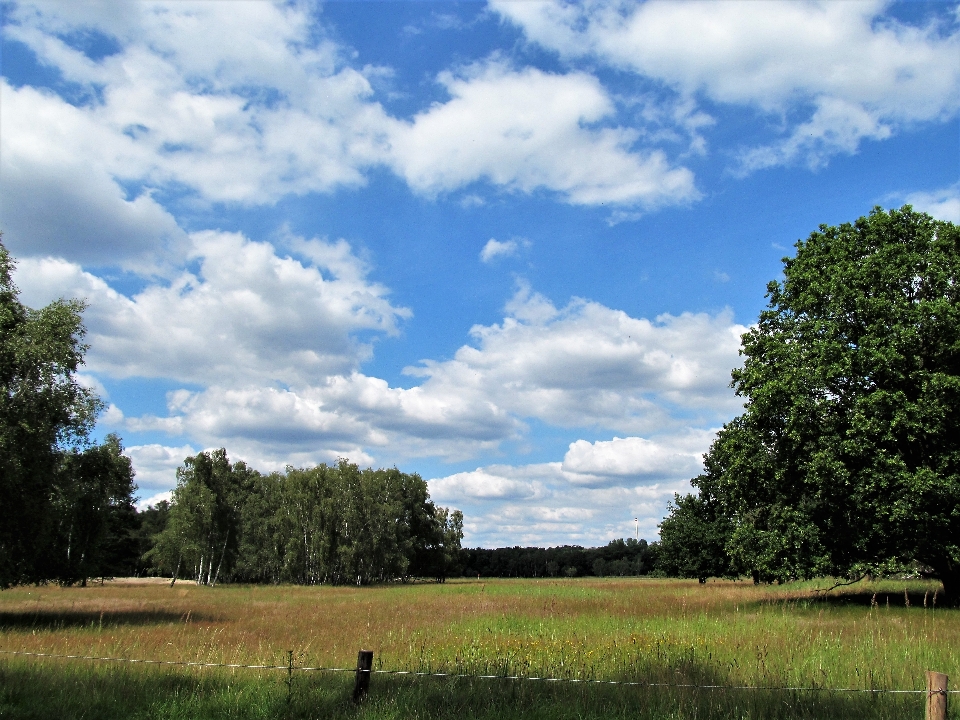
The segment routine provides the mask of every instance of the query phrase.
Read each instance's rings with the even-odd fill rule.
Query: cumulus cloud
[[[598,427],[643,433],[685,425],[693,416],[711,424],[727,417],[741,405],[728,386],[729,370],[738,363],[739,337],[747,328],[733,323],[729,312],[710,315],[659,316],[656,320],[638,319],[596,303],[575,299],[563,310],[524,287],[510,303],[511,312],[501,324],[475,327],[470,331],[477,345],[463,345],[449,361],[425,361],[404,371],[424,381],[411,388],[391,387],[386,381],[356,372],[328,376],[321,382],[307,382],[287,388],[256,386],[228,389],[217,386],[183,394],[171,401],[171,410],[190,432],[202,437],[284,437],[288,443],[371,446],[406,457],[424,455],[463,459],[525,436],[527,418],[565,427]],[[600,483],[592,474],[584,472],[581,483]],[[670,452],[686,452],[679,445]]]
[[[494,238],[490,238],[481,250],[480,257],[481,261],[488,264],[501,257],[511,257],[516,255],[521,247],[527,247],[530,245],[529,241],[513,239],[505,241],[498,241]]]
[[[483,247],[480,254],[480,258],[484,263],[489,263],[498,257],[508,257],[516,254],[517,248],[517,243],[513,241],[500,242],[492,237]]]
[[[921,191],[908,194],[904,200],[907,204],[911,204],[915,210],[925,212],[938,219],[960,224],[960,181],[950,186],[932,191]]]
[[[555,464],[545,464],[541,466],[528,466],[520,469],[508,466],[493,466],[486,468],[478,468],[474,471],[458,473],[430,481],[431,496],[441,500],[522,500],[541,499],[546,495],[545,486],[541,476],[553,477],[557,474]]]
[[[561,465],[564,475],[571,483],[589,486],[620,484],[625,480],[631,480],[638,484],[648,484],[676,478],[692,477],[702,472],[702,456],[707,451],[717,431],[708,429],[694,430],[690,429],[684,434],[658,439],[649,439],[641,437],[614,438],[609,441],[599,441],[592,443],[585,440],[578,440],[570,445]]]
[[[739,156],[740,166],[737,174],[743,174],[751,171],[791,163],[801,158],[812,170],[823,167],[832,155],[839,153],[853,154],[863,139],[880,140],[889,138],[893,133],[891,125],[859,104],[836,98],[822,97],[815,101],[816,110],[808,121],[797,126],[788,137],[776,143],[742,151]]]
[[[462,460],[526,438],[529,419],[564,427],[589,427],[639,435],[685,427],[691,422],[715,424],[736,411],[740,403],[727,386],[730,368],[738,363],[739,336],[747,329],[733,322],[730,313],[663,315],[651,321],[576,298],[562,309],[521,283],[501,323],[471,328],[472,340],[446,361],[426,360],[404,371],[421,382],[405,389],[359,371],[371,347],[355,339],[356,332],[394,333],[408,312],[389,303],[385,289],[365,279],[365,269],[343,242],[291,240],[302,259],[278,256],[272,247],[235,234],[204,232],[191,235],[197,273],[184,273],[169,284],[155,283],[129,298],[76,265],[57,259],[23,259],[15,275],[27,304],[40,305],[62,294],[88,299],[89,371],[109,377],[163,377],[186,384],[167,395],[167,415],[126,417],[119,408],[110,408],[111,425],[137,432],[161,432],[215,447],[228,445],[263,463],[332,461],[341,456],[373,463],[376,453],[392,459],[428,456]],[[693,451],[685,444],[648,446],[645,439],[618,438],[605,445],[572,447],[564,461],[569,480],[599,487],[618,474],[600,460],[615,454],[636,477],[644,474],[643,463],[679,462]],[[522,492],[517,485],[504,485],[502,492]]]
[[[119,20],[108,17],[96,3],[66,8],[59,3],[18,5],[13,11],[7,35],[30,46],[42,61],[59,68],[66,78],[94,90],[99,85],[102,99],[77,109],[116,145],[128,139],[137,152],[114,158],[111,172],[155,182],[177,182],[192,188],[208,199],[252,203],[271,202],[288,193],[301,193],[363,182],[360,168],[372,160],[384,117],[380,106],[367,100],[372,91],[364,75],[342,64],[336,44],[311,39],[312,15],[303,7],[258,2],[212,3],[133,3]],[[60,38],[72,31],[97,31],[110,35],[119,50],[95,61]]]
[[[239,234],[205,231],[190,235],[190,257],[199,265],[197,273],[181,272],[168,284],[154,283],[129,298],[77,265],[57,258],[24,258],[19,264],[16,277],[28,304],[40,305],[62,295],[84,298],[90,304],[85,316],[91,348],[86,359],[90,368],[114,377],[162,377],[190,383],[301,383],[339,373],[348,373],[370,354],[370,346],[355,339],[356,331],[395,333],[410,311],[390,304],[386,288],[366,279],[366,269],[344,241],[300,240],[297,247],[309,257],[305,261],[278,256],[271,245],[251,241]]]
[[[1,212],[9,244],[19,255],[54,255],[89,265],[119,265],[142,273],[163,273],[175,266],[188,242],[171,213],[156,198],[167,192],[208,203],[272,204],[283,197],[363,185],[371,168],[390,166],[418,193],[437,195],[480,181],[525,194],[545,189],[574,204],[616,203],[652,207],[696,199],[692,172],[672,164],[661,150],[637,148],[637,132],[615,125],[616,105],[597,80],[586,73],[552,74],[529,68],[518,72],[493,61],[439,76],[451,99],[425,109],[408,122],[388,115],[376,99],[369,79],[383,69],[350,67],[350,52],[315,31],[316,18],[305,6],[256,2],[131,3],[115,14],[96,3],[20,3],[7,10],[4,36],[23,43],[78,90],[71,96],[3,82],[0,164],[5,189]],[[95,34],[113,49],[93,58],[67,40]]]
[[[675,433],[648,438],[640,437],[615,438],[592,442],[581,439],[571,443],[561,462],[539,463],[519,466],[493,465],[451,475],[431,481],[431,489],[439,498],[458,500],[512,500],[549,497],[558,492],[569,491],[572,487],[589,488],[608,488],[617,486],[650,487],[692,478],[702,471],[702,458],[716,435],[716,429],[685,428]]]
[[[446,361],[424,361],[406,371],[422,382],[410,388],[394,387],[357,369],[370,347],[353,339],[356,331],[395,332],[407,312],[390,304],[384,289],[366,279],[366,269],[345,243],[287,238],[293,258],[237,234],[204,232],[189,236],[196,270],[164,283],[156,282],[128,298],[107,282],[60,258],[24,258],[15,277],[28,304],[40,305],[63,293],[89,299],[90,377],[150,376],[177,379],[190,386],[167,393],[167,415],[130,417],[111,404],[106,419],[111,427],[183,438],[184,445],[140,445],[131,448],[144,502],[155,503],[174,487],[176,467],[198,447],[228,446],[232,455],[266,471],[345,458],[364,464],[426,456],[458,460],[496,451],[506,442],[524,442],[530,419],[565,427],[590,427],[618,433],[610,439],[573,442],[561,460],[524,466],[492,465],[430,481],[437,500],[470,510],[469,536],[477,542],[600,542],[629,534],[631,517],[642,517],[645,536],[653,537],[668,498],[699,470],[699,456],[709,444],[709,431],[694,428],[726,419],[740,404],[726,385],[745,328],[734,323],[730,313],[663,315],[649,321],[579,298],[560,308],[522,282],[508,303],[502,323],[471,328],[471,340]]]
[[[612,66],[659,81],[687,98],[701,94],[718,103],[749,106],[782,120],[787,116],[802,118],[797,122],[784,122],[786,138],[743,155],[743,167],[748,170],[800,159],[817,167],[833,152],[853,152],[864,138],[883,139],[910,122],[945,119],[956,114],[960,101],[959,32],[933,21],[920,28],[883,16],[884,2],[676,2],[658,1],[630,4],[613,0],[586,3],[490,1],[494,10],[523,29],[529,39],[568,58],[595,58]]]
[[[69,98],[28,87],[3,86],[2,172],[4,179],[3,219],[11,246],[21,255],[55,255],[86,264],[122,266],[142,272],[158,272],[182,259],[185,236],[167,210],[156,201],[156,190],[186,192],[204,201],[269,204],[286,195],[319,192],[365,183],[364,169],[380,161],[388,119],[379,104],[371,100],[372,89],[364,74],[345,65],[335,44],[314,37],[311,14],[304,7],[257,2],[204,3],[127,3],[121,13],[97,3],[24,3],[9,7],[3,34],[29,46],[41,62],[57,70],[80,90]],[[63,39],[92,34],[115,49],[95,60]]]
[[[443,73],[439,78],[452,99],[436,104],[407,123],[396,126],[391,134],[392,164],[415,190],[431,195],[451,191],[482,179],[507,189],[528,193],[540,189],[556,191],[573,204],[625,203],[652,206],[688,201],[698,197],[692,174],[687,168],[673,167],[661,150],[633,151],[637,133],[626,128],[596,126],[615,115],[614,103],[595,77],[584,73],[552,74],[533,68],[515,71],[496,61],[470,67],[462,74]]]
[[[182,465],[185,458],[197,454],[198,450],[188,444],[180,446],[167,446],[159,444],[148,444],[146,445],[137,445],[126,448],[124,454],[130,457],[136,471],[135,480],[139,489],[139,505],[142,509],[148,505],[154,505],[161,500],[169,500],[171,492],[176,485],[176,469]]]
[[[597,487],[580,485],[572,481],[560,462],[524,465],[492,465],[465,472],[429,480],[431,497],[443,504],[448,504],[465,510],[465,543],[472,546],[535,545],[539,546],[568,544],[599,545],[617,538],[632,537],[639,525],[640,536],[653,541],[658,535],[658,524],[675,492],[689,492],[687,476],[662,477],[659,481],[636,484],[624,478],[617,484]]]
[[[420,387],[425,394],[440,392],[491,403],[521,417],[534,417],[551,424],[568,427],[596,426],[643,433],[671,422],[671,405],[716,419],[736,410],[740,404],[728,388],[730,369],[739,363],[740,337],[747,329],[733,322],[729,310],[714,316],[703,314],[662,315],[653,320],[632,318],[627,314],[587,300],[575,299],[559,310],[549,300],[522,285],[508,307],[509,315],[499,324],[471,328],[476,345],[463,345],[449,362],[426,361],[405,371],[427,379]]]
[[[460,460],[499,449],[503,443],[523,441],[531,419],[562,427],[591,427],[638,433],[676,431],[673,439],[630,437],[573,446],[556,470],[565,483],[596,487],[614,484],[626,477],[637,483],[656,482],[658,478],[695,474],[699,457],[709,444],[706,431],[681,431],[693,420],[711,425],[728,418],[741,404],[728,387],[729,369],[738,363],[739,336],[747,329],[732,322],[730,314],[662,316],[655,320],[637,319],[595,303],[575,299],[563,310],[523,286],[509,305],[510,313],[501,324],[472,329],[475,345],[463,345],[449,361],[426,361],[405,371],[423,382],[410,388],[393,387],[384,380],[358,372],[332,374],[283,387],[251,382],[231,387],[216,383],[200,390],[183,390],[168,396],[169,417],[127,419],[137,427],[185,434],[209,444],[226,442],[272,462],[285,453],[303,452],[324,460],[366,452],[393,458],[429,456]],[[459,478],[480,495],[533,493],[530,477],[489,484],[491,473]]]
[[[181,256],[187,238],[171,214],[146,191],[128,198],[112,170],[112,165],[144,161],[131,139],[103,127],[84,111],[49,93],[26,87],[16,89],[0,79],[0,123],[5,130],[0,136],[0,159],[4,190],[0,204],[6,244],[19,255],[58,255],[73,261],[96,265],[111,264],[148,272],[162,269]]]

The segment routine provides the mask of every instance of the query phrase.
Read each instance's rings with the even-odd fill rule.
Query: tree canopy
[[[784,259],[783,281],[767,285],[768,307],[742,339],[743,368],[734,370],[732,386],[745,400],[745,412],[723,427],[705,458],[705,472],[693,481],[700,502],[715,508],[719,519],[729,524],[724,545],[732,568],[770,581],[829,575],[855,577],[868,573],[880,574],[911,567],[941,580],[950,602],[960,602],[960,261],[960,227],[905,208],[886,212],[879,208],[851,224],[824,226],[796,245],[796,256]]]
[[[72,470],[87,471],[89,457],[69,453],[86,444],[101,404],[93,392],[78,383],[75,376],[87,347],[83,344],[82,301],[60,299],[41,309],[31,309],[22,304],[12,278],[14,261],[0,242],[0,587],[58,577],[61,558],[57,554],[64,499],[72,494]]]
[[[187,574],[203,585],[224,581],[366,584],[416,576],[441,580],[458,572],[463,514],[436,506],[429,498],[427,485],[419,476],[394,469],[363,469],[345,460],[332,467],[324,464],[311,468],[287,468],[286,472],[263,475],[241,462],[231,463],[224,448],[187,458],[178,473],[166,524],[148,555],[159,569],[172,575]]]

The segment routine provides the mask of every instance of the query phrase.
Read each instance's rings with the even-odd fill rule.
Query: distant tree
[[[566,574],[570,567],[580,576],[594,575],[633,576],[648,574],[655,567],[658,548],[658,543],[648,544],[646,540],[628,539],[614,539],[605,546],[590,548],[575,546],[563,546],[546,548],[534,547],[511,547],[491,549],[476,548],[462,550],[457,554],[465,575],[479,575],[487,577],[557,577]]]
[[[49,563],[58,526],[52,508],[61,475],[64,451],[85,445],[101,405],[95,394],[77,382],[75,375],[86,349],[82,319],[83,303],[75,300],[59,300],[39,310],[28,308],[19,301],[19,292],[12,280],[14,261],[0,242],[0,588],[26,582],[40,582],[56,576]]]
[[[705,459],[706,473],[693,483],[714,493],[722,511],[734,524],[726,547],[739,565],[761,578],[783,580],[830,574],[854,578],[866,573],[880,574],[913,566],[942,581],[950,602],[960,604],[960,245],[960,227],[905,208],[886,212],[878,208],[850,225],[824,226],[797,245],[796,257],[784,259],[784,281],[768,284],[769,305],[743,340],[744,367],[733,372],[733,387],[746,401],[745,412],[722,428]]]

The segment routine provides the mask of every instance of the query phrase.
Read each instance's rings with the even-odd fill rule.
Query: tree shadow
[[[730,720],[754,717],[770,720],[840,718],[847,720],[875,720],[918,716],[923,706],[923,696],[856,694],[819,690],[803,692],[722,688],[657,687],[539,682],[507,679],[445,678],[374,675],[367,695],[360,705],[352,704],[353,674],[296,673],[288,687],[285,673],[270,673],[144,668],[87,663],[0,663],[0,717],[81,719],[93,716],[105,720],[160,717],[253,719],[285,717],[289,720],[415,717],[427,720],[538,718],[545,720],[662,720],[666,718],[698,718],[702,720]],[[690,663],[680,675],[674,674],[674,684],[711,679],[723,686],[723,675]],[[666,668],[649,667],[657,675]]]
[[[882,591],[876,592],[868,590],[864,591],[835,593],[822,593],[805,599],[815,603],[820,603],[835,607],[858,606],[863,607],[927,609],[951,609],[945,604],[942,591],[936,594],[932,592],[909,591]]]
[[[35,609],[20,611],[0,611],[0,630],[22,630],[26,629],[49,630],[88,627],[109,627],[154,625],[175,623],[214,622],[221,620],[219,616],[190,610],[181,612],[154,609],[110,610],[52,610]]]
[[[415,678],[392,676],[375,676],[372,680],[367,701],[370,717],[406,716],[442,720],[501,718],[541,718],[553,720],[599,720],[603,719],[658,720],[665,718],[701,718],[705,720],[756,718],[789,720],[835,718],[850,720],[912,717],[922,713],[923,696],[840,693],[829,689],[802,691],[734,688],[717,676],[714,681],[722,687],[683,687],[687,678],[677,675],[669,687],[554,683],[499,679],[495,680],[464,678]],[[343,717],[333,712],[329,717]]]
[[[825,605],[829,607],[861,607],[926,609],[931,610],[949,610],[950,606],[946,603],[942,592],[938,592],[935,597],[933,592],[907,589],[905,593],[903,590],[868,590],[813,593],[772,600],[760,600],[760,604],[793,604],[811,607]]]

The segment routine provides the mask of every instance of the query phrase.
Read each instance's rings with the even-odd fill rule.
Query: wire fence
[[[915,689],[847,688],[836,688],[817,686],[795,686],[730,685],[631,681],[547,677],[501,674],[489,675],[380,669],[370,670],[355,668],[285,665],[274,665],[161,660],[119,657],[74,655],[7,650],[0,650],[0,654],[53,659],[79,660],[204,668],[271,670],[281,670],[289,672],[321,672],[444,678],[459,679],[528,681],[551,683],[587,684],[659,688],[788,692],[818,692],[896,694],[929,694],[929,690]],[[939,694],[958,694],[960,690],[940,690]]]

